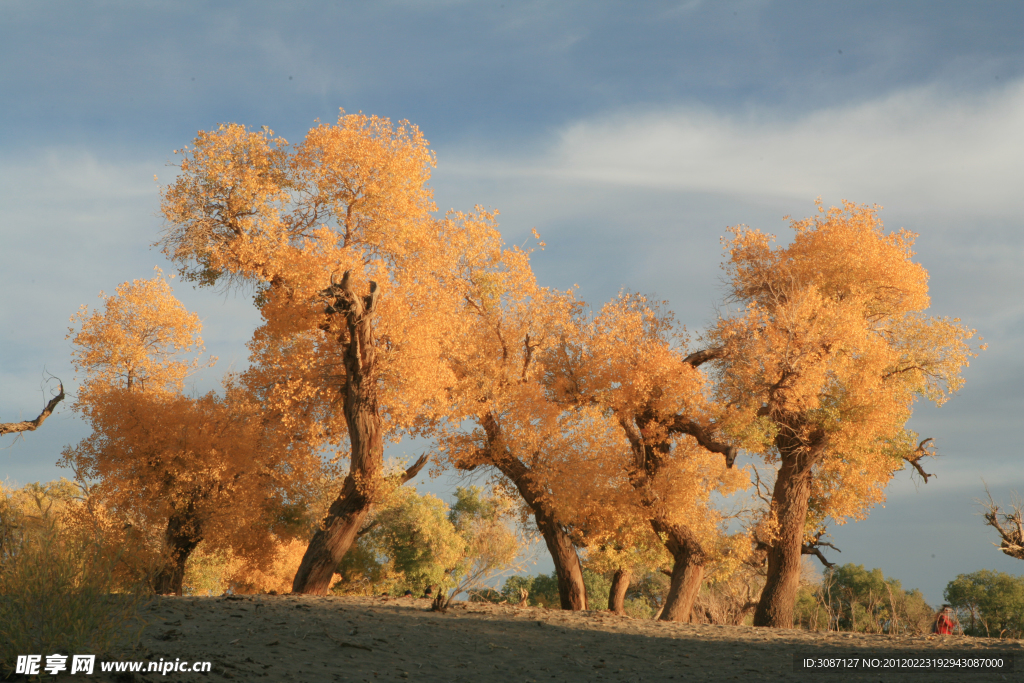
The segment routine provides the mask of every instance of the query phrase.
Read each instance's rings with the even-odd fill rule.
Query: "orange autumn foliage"
[[[724,518],[711,503],[712,495],[727,496],[749,485],[748,473],[731,467],[735,453],[718,429],[722,408],[711,399],[711,384],[699,366],[706,353],[688,354],[688,339],[667,311],[636,294],[625,294],[605,305],[597,317],[578,326],[579,337],[567,339],[550,359],[549,387],[561,403],[599,411],[605,426],[590,433],[606,432],[607,455],[600,460],[609,475],[601,479],[608,491],[595,497],[584,480],[594,471],[587,458],[563,468],[559,478],[565,501],[578,501],[567,509],[581,512],[590,497],[608,504],[603,515],[590,513],[590,533],[604,554],[651,556],[649,535],[653,532],[672,556],[673,578],[662,619],[687,620],[706,565],[724,560],[721,553],[736,545],[723,542]]]
[[[730,407],[722,422],[749,449],[763,454],[766,463],[779,467],[762,541],[768,545],[769,577],[754,623],[787,627],[791,622],[801,549],[815,529],[807,529],[808,507],[812,497],[817,523],[829,517],[840,521],[861,518],[872,505],[884,499],[884,487],[914,450],[913,437],[904,427],[919,396],[940,405],[963,384],[959,373],[974,353],[968,343],[974,333],[955,319],[928,317],[927,271],[912,260],[914,235],[904,230],[885,234],[875,208],[845,203],[843,208],[820,209],[817,217],[793,222],[794,241],[786,247],[772,247],[770,236],[743,227],[733,228],[734,237],[726,242],[731,301],[742,306],[735,314],[720,319],[705,341],[728,349],[719,363],[718,399]]]
[[[294,149],[266,128],[254,132],[234,123],[198,135],[192,147],[182,150],[181,176],[163,192],[162,209],[170,225],[160,244],[168,256],[182,265],[183,276],[209,285],[227,277],[254,283],[265,324],[255,332],[250,347],[255,362],[248,384],[259,386],[268,405],[281,409],[283,419],[304,420],[309,437],[344,446],[346,427],[341,410],[332,409],[344,380],[338,342],[324,331],[324,288],[349,270],[354,291],[366,292],[370,281],[378,282],[381,294],[374,319],[375,335],[385,342],[378,347],[376,382],[385,433],[396,439],[401,431],[415,431],[429,410],[444,410],[445,365],[437,362],[440,340],[451,326],[452,293],[443,286],[464,241],[460,216],[437,219],[429,214],[435,209],[427,182],[435,160],[419,130],[403,121],[396,127],[383,118],[343,114],[336,125],[319,124]]]
[[[333,448],[349,458],[350,475],[329,514],[323,534],[312,541],[310,559],[297,576],[296,590],[326,592],[332,568],[347,548],[368,508],[386,496],[389,485],[383,477],[383,443],[410,434],[426,434],[451,411],[447,388],[455,381],[441,357],[442,344],[458,326],[456,316],[463,302],[448,283],[475,239],[494,241],[487,217],[452,213],[438,220],[427,182],[435,160],[419,130],[404,121],[395,126],[383,118],[341,114],[336,125],[319,124],[294,148],[265,128],[257,132],[232,124],[199,134],[191,147],[182,150],[181,176],[163,192],[162,209],[170,225],[161,243],[166,254],[181,265],[184,277],[201,283],[246,282],[255,286],[264,324],[255,332],[250,347],[253,363],[244,381],[298,441],[313,449]]]
[[[493,215],[478,211],[476,215],[455,215],[466,226],[465,241],[457,245],[463,255],[449,284],[462,300],[456,326],[446,341],[444,357],[454,377],[448,391],[453,407],[452,417],[439,431],[439,443],[448,463],[463,471],[484,467],[497,471],[496,483],[524,504],[523,516],[532,516],[554,562],[563,609],[586,609],[586,596],[582,570],[572,539],[559,520],[546,478],[545,470],[555,451],[563,446],[563,409],[546,397],[541,359],[558,342],[577,305],[571,293],[539,288],[529,264],[529,252],[516,248],[503,248],[495,228]],[[472,422],[468,430],[463,420]]]
[[[71,329],[75,367],[85,375],[75,408],[92,426],[92,434],[63,453],[62,463],[73,468],[80,482],[91,484],[91,498],[107,512],[144,535],[155,534],[164,538],[151,540],[166,556],[165,570],[157,580],[159,590],[180,592],[181,571],[189,553],[203,539],[208,547],[228,549],[259,564],[272,549],[275,518],[283,504],[302,490],[289,469],[282,466],[280,432],[262,413],[261,406],[229,377],[222,397],[212,393],[193,399],[180,393],[184,379],[197,366],[202,343],[197,315],[188,313],[173,296],[167,282],[159,275],[151,280],[121,284],[114,296],[105,297],[102,312],[83,309],[72,319],[79,327]],[[303,461],[302,449],[291,449],[291,464]],[[307,466],[315,466],[315,459],[306,459]]]

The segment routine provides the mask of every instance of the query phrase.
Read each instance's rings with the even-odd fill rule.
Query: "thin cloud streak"
[[[1016,197],[1024,170],[1024,126],[1024,80],[984,95],[968,99],[949,96],[936,86],[922,87],[855,105],[810,112],[793,120],[784,120],[761,108],[740,116],[691,107],[651,111],[626,111],[579,121],[562,128],[541,155],[497,166],[459,153],[448,167],[449,172],[497,177],[537,176],[573,181],[691,192],[800,199],[823,195],[828,200],[873,201],[884,205],[897,197],[903,208],[921,210],[938,205],[952,211],[1016,217]]]

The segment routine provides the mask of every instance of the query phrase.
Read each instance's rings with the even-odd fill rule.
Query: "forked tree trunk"
[[[184,508],[173,512],[169,518],[165,536],[165,545],[166,561],[154,580],[153,587],[155,593],[160,595],[173,594],[181,597],[183,591],[183,578],[188,558],[202,540],[201,526],[196,516],[194,501],[189,501]]]
[[[631,572],[628,569],[620,568],[614,573],[611,584],[608,603],[610,611],[620,615],[625,613],[624,600],[632,578]]]
[[[783,628],[792,628],[802,563],[802,554],[811,483],[810,457],[792,452],[784,453],[773,492],[773,508],[778,520],[777,536],[768,549],[767,558],[768,562],[766,583],[754,615],[753,625]]]
[[[637,414],[619,414],[619,421],[630,443],[634,457],[635,469],[630,479],[634,488],[642,494],[645,504],[651,513],[650,523],[654,532],[660,536],[673,559],[670,587],[665,603],[657,616],[659,620],[689,622],[694,603],[702,583],[707,555],[690,528],[681,523],[668,521],[660,503],[650,496],[649,490],[672,451],[672,444],[667,439],[649,443],[642,434],[653,424],[660,424],[652,410]],[[737,451],[736,447],[718,442],[711,438],[704,429],[692,421],[681,416],[675,416],[669,428],[669,433],[685,433],[693,436],[708,451],[725,454],[727,467],[732,467]]]
[[[363,297],[356,296],[351,285],[350,272],[346,272],[340,284],[333,283],[322,293],[335,301],[324,310],[332,321],[339,321],[340,325],[324,325],[323,330],[337,333],[342,348],[346,374],[343,392],[343,406],[351,448],[349,473],[338,496],[331,506],[321,528],[313,536],[294,579],[292,589],[294,593],[326,594],[337,566],[354,541],[371,507],[383,493],[383,443],[376,389],[376,368],[375,341],[371,324],[379,291],[375,282],[370,282],[370,295]]]
[[[694,602],[702,584],[706,555],[687,528],[678,524],[670,524],[660,520],[652,520],[652,526],[657,533],[665,538],[665,545],[673,557],[673,568],[670,580],[670,588],[658,620],[668,621],[690,622]]]

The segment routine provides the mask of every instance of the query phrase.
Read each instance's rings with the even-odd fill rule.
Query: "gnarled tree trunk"
[[[669,592],[658,620],[666,621],[690,622],[694,602],[702,584],[706,559],[706,555],[689,530],[682,525],[669,523],[656,519],[651,522],[654,531],[665,538],[665,545],[673,557],[673,569],[671,575]]]
[[[383,447],[382,430],[376,392],[376,355],[375,340],[371,324],[379,291],[375,282],[370,282],[370,295],[358,297],[351,287],[350,272],[346,271],[340,284],[333,283],[322,294],[335,300],[324,311],[335,325],[324,324],[325,331],[336,332],[342,348],[346,373],[343,390],[343,407],[351,445],[350,469],[339,495],[332,504],[321,528],[313,535],[293,582],[293,593],[327,594],[336,567],[351,546],[371,507],[381,495],[383,486]]]
[[[778,524],[777,536],[769,545],[767,556],[768,563],[766,583],[754,615],[754,625],[792,629],[794,612],[801,570],[805,530],[810,495],[812,467],[821,451],[823,440],[809,446],[792,439],[780,439],[776,440],[781,456],[781,465],[777,475],[772,498],[772,511],[776,515]]]
[[[625,613],[624,602],[626,594],[632,578],[631,572],[627,569],[619,568],[613,576],[609,593],[609,610],[620,615]]]
[[[181,596],[183,592],[183,578],[187,560],[203,538],[201,524],[196,514],[194,500],[189,500],[184,507],[174,511],[169,518],[165,536],[165,550],[167,557],[164,565],[154,580],[154,592],[161,595],[170,594]]]

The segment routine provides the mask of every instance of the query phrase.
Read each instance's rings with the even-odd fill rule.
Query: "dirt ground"
[[[504,682],[661,681],[985,681],[1024,680],[1024,643],[946,635],[894,638],[878,635],[833,634],[736,626],[689,625],[631,619],[606,612],[574,612],[462,602],[445,614],[430,612],[428,599],[283,596],[265,596],[158,597],[144,615],[147,623],[136,658],[152,661],[211,661],[213,670],[207,674],[160,673],[66,676],[67,680],[160,681],[296,681],[304,683],[346,681]],[[963,656],[1016,655],[1013,673],[958,669],[913,671],[835,669],[811,672],[794,671],[794,656],[862,661],[865,655],[900,658],[915,653],[951,653]]]

